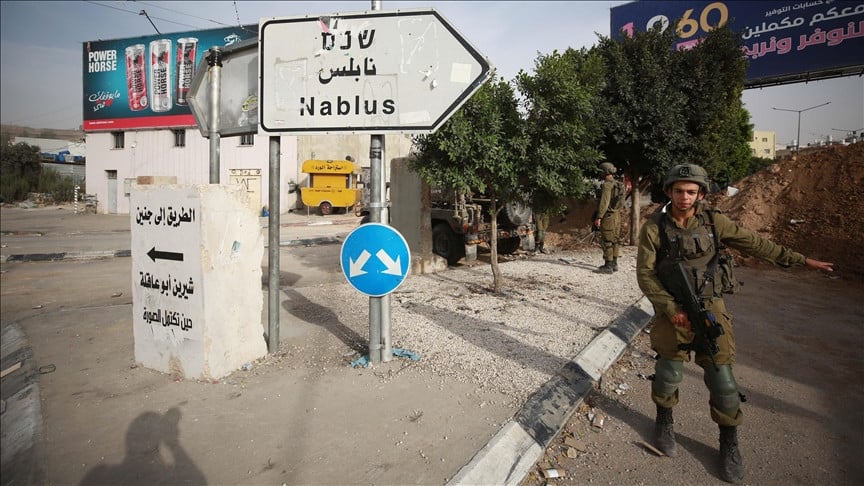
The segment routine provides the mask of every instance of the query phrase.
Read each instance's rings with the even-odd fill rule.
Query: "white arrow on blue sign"
[[[402,235],[392,227],[379,223],[368,223],[360,226],[351,232],[343,243],[340,256],[341,267],[348,283],[360,292],[371,297],[379,297],[389,294],[401,285],[407,276],[410,265],[410,252],[406,241]]]

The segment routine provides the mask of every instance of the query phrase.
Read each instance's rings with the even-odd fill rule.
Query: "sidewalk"
[[[424,368],[402,357],[364,370],[346,367],[365,338],[346,325],[351,318],[318,302],[356,298],[340,284],[313,289],[284,288],[280,351],[213,384],[180,379],[134,366],[128,324],[128,258],[107,258],[84,266],[75,261],[33,264],[3,263],[3,371],[23,363],[3,377],[3,484],[18,478],[47,478],[47,483],[96,484],[109,477],[112,482],[156,481],[225,484],[518,484],[541,456],[545,448],[593,385],[646,323],[651,309],[644,301],[602,304],[621,310],[618,318],[595,325],[606,327],[525,402],[515,407],[506,397],[474,387],[431,365],[442,357],[423,356]],[[354,227],[349,218],[332,217],[333,225],[307,215],[282,215],[281,245],[300,245],[317,238],[340,240]],[[123,221],[92,215],[105,223],[76,234],[74,216],[56,224],[58,246],[39,251],[68,254],[107,251],[93,247],[80,250],[93,234],[121,236],[110,244],[121,244]],[[22,282],[40,282],[40,294],[55,299],[42,306],[7,293]],[[18,397],[30,385],[29,397],[41,394],[42,407],[18,407]],[[77,296],[57,274],[71,271],[75,282],[89,282]],[[3,208],[3,242],[12,239],[11,218]],[[11,424],[33,424],[26,434],[6,434]],[[7,329],[17,327],[24,339],[6,340]],[[446,284],[450,271],[436,277]],[[6,452],[25,451],[17,458]],[[409,291],[396,299],[411,299]],[[346,356],[345,347],[356,350]]]

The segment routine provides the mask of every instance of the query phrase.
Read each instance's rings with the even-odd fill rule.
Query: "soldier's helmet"
[[[616,168],[613,164],[608,162],[604,162],[599,165],[601,175],[615,174],[617,173],[617,169]]]
[[[675,182],[684,181],[693,182],[699,185],[705,193],[709,192],[708,173],[701,167],[694,164],[680,164],[671,168],[667,173],[663,188],[666,192]]]

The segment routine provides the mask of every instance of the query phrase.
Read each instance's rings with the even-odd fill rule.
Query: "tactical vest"
[[[617,210],[623,208],[626,197],[626,185],[621,181],[617,180],[613,180],[614,187],[613,185],[612,195],[610,203],[610,208]]]
[[[715,275],[711,282],[706,282],[706,272],[712,259],[718,251],[715,244],[715,239],[713,219],[709,209],[705,209],[694,216],[700,223],[693,229],[681,229],[673,222],[667,220],[667,214],[662,211],[650,216],[658,226],[661,243],[657,258],[656,271],[661,283],[668,287],[665,281],[675,271],[675,267],[679,260],[683,262],[688,274],[691,278],[691,284],[702,298],[721,297],[723,292],[722,285],[719,278]]]

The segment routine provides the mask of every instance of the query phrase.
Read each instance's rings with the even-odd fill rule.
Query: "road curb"
[[[67,252],[45,253],[19,254],[14,254],[0,257],[0,261],[7,262],[39,262],[52,261],[75,260],[88,260],[103,259],[119,257],[131,257],[131,250],[126,249],[124,250],[88,251],[80,252]]]
[[[38,372],[35,365],[32,351],[25,335],[17,324],[9,324],[2,327],[0,362],[4,371],[2,391],[2,414],[0,414],[0,426],[3,430],[1,443],[2,458],[3,484],[40,484],[44,478],[40,443],[42,431],[42,418]]]
[[[545,383],[499,431],[447,484],[452,485],[477,485],[481,484],[518,485],[530,472],[559,431],[564,427],[578,406],[591,390],[594,384],[623,353],[627,346],[645,326],[653,315],[653,309],[647,298],[643,297],[629,308],[597,336],[555,376]]]

